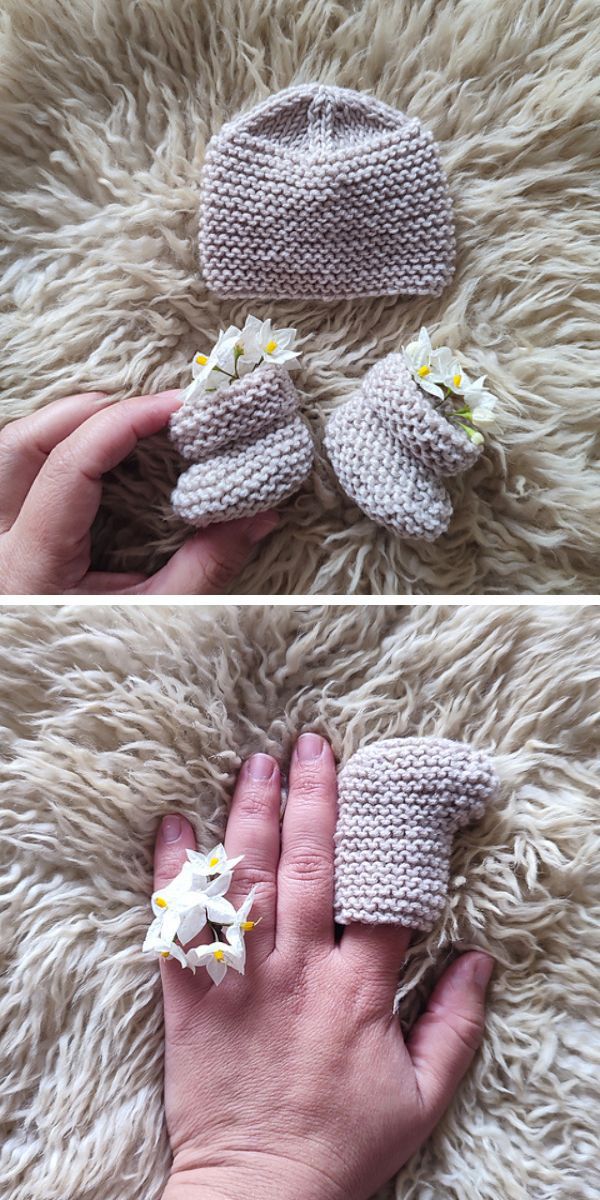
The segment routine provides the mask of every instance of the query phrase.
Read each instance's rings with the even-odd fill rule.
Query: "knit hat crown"
[[[208,286],[222,296],[337,299],[384,294],[438,295],[452,276],[455,250],[451,201],[433,137],[417,120],[361,92],[316,84],[288,88],[226,124],[208,145],[203,173],[200,248],[202,266]]]

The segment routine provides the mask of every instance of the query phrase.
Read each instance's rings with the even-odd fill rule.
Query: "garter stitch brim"
[[[444,909],[448,888],[450,856],[454,831],[483,815],[486,804],[497,792],[498,781],[488,756],[462,743],[434,738],[387,739],[358,750],[338,775],[339,812],[335,838],[335,918],[340,923],[395,923],[426,930],[431,928]]]
[[[439,295],[452,276],[455,258],[454,226],[451,200],[433,136],[418,121],[368,95],[339,87],[314,84],[288,88],[227,123],[209,142],[203,167],[200,224],[200,259],[207,286],[223,297],[338,299],[391,294]]]

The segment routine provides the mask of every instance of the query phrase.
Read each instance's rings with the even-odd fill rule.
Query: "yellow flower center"
[[[160,952],[162,957],[166,959],[170,957],[170,953],[167,951],[162,951],[164,952]]]
[[[208,356],[201,354],[197,354],[195,361],[200,365],[206,365],[208,361]]]
[[[241,923],[241,929],[245,931],[251,931],[255,926],[256,922],[252,920],[247,920]]]
[[[224,959],[224,952],[222,949],[218,949],[213,952],[214,954],[214,958],[218,961],[220,961]]]
[[[422,378],[426,377],[430,372],[430,366],[424,365],[418,369],[417,374]]]
[[[277,348],[277,342],[272,339],[266,345],[265,349],[267,353],[273,353]]]
[[[219,864],[219,860],[218,856],[213,856],[209,861],[209,867],[213,867]]]
[[[459,387],[461,383],[462,377],[463,376],[459,373],[458,373],[454,375],[453,380],[454,386]]]
[[[155,901],[157,907],[162,909],[167,908],[168,905],[166,900],[162,897],[157,897]]]

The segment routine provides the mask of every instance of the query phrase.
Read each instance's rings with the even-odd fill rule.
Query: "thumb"
[[[484,1032],[486,991],[495,965],[494,959],[490,955],[480,952],[469,952],[459,957],[444,973],[434,989],[425,1012],[415,1025],[407,1042],[424,1108],[434,1125],[446,1109],[482,1041]]]
[[[161,594],[172,595],[181,594],[204,595],[224,592],[249,559],[255,546],[277,526],[279,519],[276,512],[270,511],[226,523],[211,526],[190,537],[161,570],[133,590],[146,594]]]

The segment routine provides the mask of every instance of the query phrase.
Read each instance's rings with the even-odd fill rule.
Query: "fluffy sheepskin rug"
[[[400,1019],[408,1026],[457,944],[486,946],[497,958],[485,1044],[443,1124],[403,1171],[389,1196],[425,1200],[596,1200],[598,1077],[592,1060],[598,988],[597,909],[591,907],[600,851],[597,765],[600,614],[597,608],[453,608],[146,608],[102,606],[0,614],[0,820],[3,972],[0,996],[0,1175],[3,1200],[159,1200],[169,1161],[162,1105],[162,1018],[157,966],[140,952],[148,917],[153,839],[160,817],[175,806],[194,822],[199,841],[208,847],[220,834],[241,757],[262,748],[287,763],[293,738],[306,726],[327,734],[341,763],[361,745],[389,736],[428,735],[465,739],[493,753],[502,784],[501,796],[481,824],[461,833],[455,846],[449,902],[442,922],[412,946],[399,997]]]
[[[235,591],[258,594],[596,592],[600,523],[598,357],[593,354],[600,316],[589,284],[599,228],[596,196],[599,41],[593,0],[278,0],[4,0],[0,17],[2,232],[2,422],[71,392],[100,388],[117,397],[184,384],[193,352],[210,347],[220,326],[242,323],[248,311],[297,326],[306,343],[299,379],[303,409],[318,446],[316,470],[300,495],[286,505],[281,529],[246,570]],[[206,141],[224,120],[290,84],[311,80],[362,89],[422,120],[439,141],[456,208],[459,253],[456,277],[441,299],[256,303],[219,301],[202,285],[197,250],[199,183]],[[321,447],[324,423],[378,357],[400,347],[424,322],[441,343],[462,349],[468,370],[487,374],[502,414],[503,430],[467,477],[454,483],[455,517],[449,532],[434,545],[403,541],[372,524],[341,494]],[[152,570],[182,541],[185,531],[170,512],[169,495],[181,464],[164,436],[144,446],[109,479],[94,539],[97,567]]]

